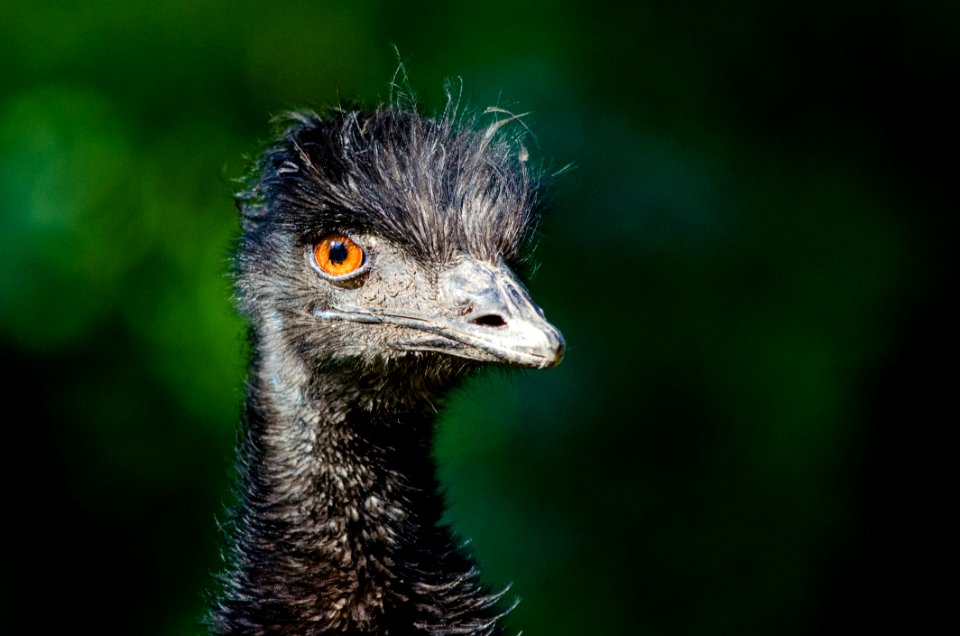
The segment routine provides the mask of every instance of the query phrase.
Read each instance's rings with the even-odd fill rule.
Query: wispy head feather
[[[336,108],[325,113],[293,112],[280,117],[277,141],[261,157],[245,190],[237,196],[247,241],[255,242],[282,226],[301,235],[331,231],[373,232],[402,245],[419,257],[430,259],[452,258],[459,250],[490,261],[502,259],[513,265],[522,260],[539,216],[539,175],[531,168],[522,142],[526,127],[507,126],[523,117],[488,108],[485,114],[507,114],[482,127],[477,116],[465,116],[459,108],[459,95],[448,92],[448,106],[435,119],[422,116],[408,103],[387,105],[371,111]]]

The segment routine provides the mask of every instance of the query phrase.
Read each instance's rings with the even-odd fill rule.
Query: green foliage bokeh
[[[940,123],[956,116],[942,86],[956,73],[957,11],[945,3],[736,7],[639,3],[616,8],[578,1],[463,4],[367,2],[11,2],[0,8],[0,349],[6,381],[5,510],[15,534],[5,547],[4,620],[12,633],[53,633],[83,624],[102,634],[196,634],[212,572],[219,567],[217,518],[230,497],[231,455],[244,378],[245,327],[232,306],[229,256],[237,228],[232,199],[235,182],[270,130],[270,116],[290,108],[385,100],[401,54],[423,111],[442,107],[444,80],[461,81],[466,103],[528,113],[532,154],[556,170],[572,165],[556,182],[537,255],[532,292],[568,339],[567,360],[549,373],[492,373],[458,392],[445,412],[437,448],[455,527],[471,540],[489,582],[523,598],[508,624],[529,634],[807,634],[852,621],[872,589],[894,590],[900,579],[872,562],[889,537],[870,525],[899,516],[876,507],[891,449],[886,417],[904,405],[882,389],[910,375],[902,369],[932,317],[951,262],[956,196],[938,147]]]

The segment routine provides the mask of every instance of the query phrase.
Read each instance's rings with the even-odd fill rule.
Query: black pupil
[[[341,241],[331,241],[330,243],[329,258],[331,262],[338,265],[343,263],[348,258],[348,247]]]

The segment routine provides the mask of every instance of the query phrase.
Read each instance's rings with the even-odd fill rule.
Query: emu
[[[440,522],[443,509],[432,453],[435,417],[447,390],[487,363],[533,368],[553,368],[563,357],[564,341],[521,283],[542,207],[541,174],[530,166],[519,134],[507,134],[509,116],[483,126],[450,106],[432,119],[413,108],[392,104],[366,111],[338,108],[323,113],[295,112],[283,118],[275,140],[254,163],[244,189],[237,197],[242,230],[234,260],[238,305],[250,323],[251,359],[237,453],[237,500],[227,523],[226,564],[206,622],[213,634],[273,634],[490,635],[503,633],[501,597],[481,584],[476,564],[451,529]]]

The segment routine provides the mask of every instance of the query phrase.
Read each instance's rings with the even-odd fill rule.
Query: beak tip
[[[563,360],[565,356],[565,341],[561,338],[559,343],[555,351],[553,359],[547,368],[553,368],[559,365]]]
[[[557,367],[563,360],[565,353],[565,340],[560,332],[551,325],[552,329],[545,333],[548,342],[546,347],[544,347],[544,354],[540,368],[545,369],[549,369]]]

